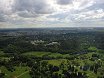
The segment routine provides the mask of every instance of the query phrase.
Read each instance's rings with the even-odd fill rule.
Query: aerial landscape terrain
[[[79,28],[44,28],[16,29],[0,29],[0,78],[104,78],[104,32],[104,28],[81,28],[77,27]]]
[[[0,0],[0,78],[104,78],[104,0]]]

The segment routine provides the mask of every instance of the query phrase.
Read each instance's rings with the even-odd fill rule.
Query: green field
[[[69,54],[62,54],[58,53],[46,52],[26,52],[28,53],[24,53],[21,55],[32,56],[40,57],[45,56],[57,58],[55,57],[64,58],[70,57],[69,56]]]
[[[13,72],[8,71],[5,67],[1,66],[3,67],[0,67],[1,72],[5,73],[5,78],[11,78],[15,77],[20,78],[31,78],[28,71],[29,71],[29,68],[27,67],[15,67],[15,71]]]
[[[42,57],[42,56],[51,54],[51,52],[26,52],[28,53],[23,53],[23,55],[30,56]]]

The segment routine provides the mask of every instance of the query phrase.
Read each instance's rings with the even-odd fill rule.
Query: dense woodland
[[[12,73],[12,72],[16,71],[16,68],[14,67],[26,67],[28,68],[24,71],[30,75],[27,78],[104,78],[104,28],[72,28],[66,29],[68,28],[60,29],[62,28],[58,29],[18,29],[0,30],[0,78],[25,78],[27,77],[19,77],[14,75],[10,76],[6,76],[6,73],[8,72],[3,72],[2,67],[5,67],[7,71]],[[53,61],[51,60],[64,60],[57,65],[53,65],[55,61],[53,63],[49,63],[49,61]],[[41,53],[43,52],[47,53],[40,57],[37,55],[33,55],[37,52]],[[59,54],[63,56],[59,56],[53,57],[56,55],[54,54]],[[92,73],[93,77],[90,75],[87,74]],[[33,54],[29,55],[28,54],[32,52]],[[64,55],[68,55],[67,57],[65,56],[64,58]],[[53,54],[53,56],[49,56],[52,54]],[[23,73],[22,71],[21,75]]]

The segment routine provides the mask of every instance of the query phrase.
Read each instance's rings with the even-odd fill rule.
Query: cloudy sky
[[[98,26],[100,27],[104,26],[104,0],[0,0],[0,28],[20,28],[41,27],[94,27]]]

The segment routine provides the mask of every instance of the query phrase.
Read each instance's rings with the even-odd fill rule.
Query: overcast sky
[[[21,28],[40,27],[98,27],[104,26],[104,0],[0,0],[0,28],[18,28],[23,27]]]

